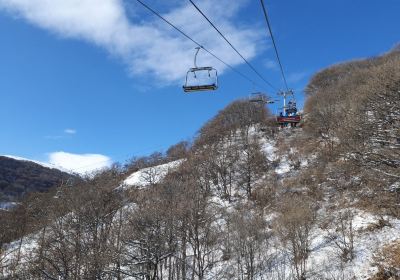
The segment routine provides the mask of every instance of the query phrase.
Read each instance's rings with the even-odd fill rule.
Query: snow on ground
[[[262,149],[264,152],[268,160],[272,161],[276,160],[276,153],[275,155],[276,150],[275,143],[272,141],[267,141],[269,140],[263,138],[264,141],[262,141]]]
[[[400,239],[400,220],[392,218],[385,217],[389,222],[391,226],[386,226],[381,229],[373,227],[378,223],[380,217],[360,210],[354,210],[355,214],[353,221],[355,236],[354,240],[355,256],[353,260],[344,263],[340,261],[340,252],[334,244],[326,238],[327,234],[326,230],[316,229],[314,233],[314,238],[312,242],[312,252],[308,260],[310,271],[313,271],[314,276],[313,279],[318,279],[318,277],[329,277],[339,279],[366,279],[377,273],[377,267],[374,267],[374,254],[385,245],[394,241]]]
[[[122,184],[118,189],[125,189],[128,187],[133,186],[144,187],[148,185],[157,183],[161,180],[167,175],[169,171],[174,169],[178,167],[184,160],[177,160],[168,163],[152,167],[142,169],[130,175]]]
[[[276,153],[277,148],[276,147],[276,141],[263,138],[261,139],[262,145],[262,149],[264,152],[268,160],[272,161],[276,161],[279,160],[279,164],[278,165],[275,169],[275,173],[279,175],[282,175],[289,172],[292,168],[286,156],[283,156],[279,159]]]
[[[33,234],[20,239],[15,241],[9,244],[4,247],[5,251],[3,253],[2,258],[2,263],[3,267],[19,265],[18,266],[23,269],[24,265],[26,265],[29,261],[30,256],[37,250],[38,244],[37,239],[38,241],[38,236]],[[9,276],[10,271],[6,270],[3,270],[4,276]],[[20,255],[20,259],[18,263],[15,262],[18,258]]]
[[[389,221],[391,226],[386,226],[382,228],[375,228],[381,217],[358,209],[352,209],[354,213],[353,225],[355,233],[354,247],[355,249],[355,256],[353,260],[348,262],[342,262],[340,258],[340,254],[339,250],[332,241],[327,238],[328,232],[317,227],[314,228],[310,255],[308,259],[308,263],[309,279],[315,280],[326,279],[367,279],[377,273],[378,269],[374,264],[374,254],[378,252],[382,247],[396,240],[400,240],[400,220],[389,217],[383,217]],[[293,168],[287,156],[294,151],[287,151],[287,153],[278,156],[276,144],[273,140],[262,139],[263,149],[269,160],[277,162],[275,172],[279,177],[284,178]],[[310,155],[309,157],[300,159],[300,168],[306,168],[316,157],[316,155]],[[274,213],[269,213],[265,218],[271,222],[275,217]],[[289,267],[284,268],[287,274],[290,272],[290,264]],[[399,185],[394,184],[390,187],[395,189]],[[282,252],[276,255],[278,256],[282,255]],[[331,215],[338,215],[338,212]],[[279,266],[279,261],[275,263]]]
[[[354,223],[355,237],[354,243],[355,255],[353,261],[341,262],[340,253],[334,244],[327,238],[327,233],[326,229],[322,230],[318,226],[314,227],[312,234],[311,251],[307,260],[307,279],[311,280],[332,279],[354,280],[363,279],[368,279],[377,273],[378,268],[374,266],[374,254],[379,251],[382,247],[396,240],[400,239],[400,220],[392,218],[384,217],[390,222],[391,226],[387,226],[380,229],[371,230],[371,226],[378,223],[379,217],[363,211],[355,209]],[[293,271],[293,267],[291,266],[290,255],[283,245],[276,236],[272,236],[268,246],[269,252],[265,252],[264,258],[270,258],[271,264],[257,275],[256,274],[255,279],[293,279],[290,275]],[[224,271],[230,270],[234,271],[234,267],[236,266],[235,259],[219,262],[212,270],[206,279],[217,279],[212,276],[212,272],[216,275]],[[277,217],[277,213],[270,213],[264,217],[270,223]],[[287,275],[284,277],[278,277],[277,273],[281,275]]]
[[[292,168],[292,167],[286,158],[287,157],[282,157],[282,158],[278,166],[276,167],[275,172],[276,173],[279,175],[282,175],[289,172]]]

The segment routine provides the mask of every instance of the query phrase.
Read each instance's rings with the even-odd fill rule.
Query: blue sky
[[[165,149],[178,141],[192,138],[201,125],[234,99],[247,97],[253,90],[262,90],[274,97],[275,93],[257,77],[195,11],[188,1],[145,0],[152,6],[196,39],[262,86],[257,88],[204,53],[199,54],[199,64],[211,64],[221,71],[219,91],[185,95],[181,89],[186,69],[191,66],[195,46],[145,10],[134,1],[104,0],[100,5],[98,0],[0,0],[0,97],[1,102],[0,119],[0,154],[14,155],[65,166],[82,160],[70,156],[92,154],[107,156],[99,159],[107,164],[111,161],[124,161],[131,157]],[[310,0],[266,0],[283,64],[291,87],[296,90],[299,104],[303,104],[302,90],[313,73],[332,64],[352,59],[375,56],[387,51],[399,42],[400,1],[394,0],[338,0],[332,1]],[[196,0],[197,5],[203,9],[235,45],[268,80],[277,87],[282,86],[270,40],[266,36],[266,28],[259,1],[241,0]],[[69,156],[53,159],[60,151]],[[96,165],[97,157],[88,162]],[[275,112],[278,105],[270,109]]]

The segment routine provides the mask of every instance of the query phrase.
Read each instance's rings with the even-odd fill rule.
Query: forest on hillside
[[[309,82],[303,120],[299,128],[278,129],[269,111],[263,106],[243,100],[232,102],[201,128],[192,143],[182,142],[170,148],[165,154],[156,153],[148,157],[134,159],[126,166],[117,166],[70,186],[62,186],[52,192],[28,195],[22,204],[12,211],[1,213],[0,252],[0,279],[257,279],[336,280],[355,279],[386,280],[400,278],[400,52],[398,48],[379,57],[334,65],[317,73]],[[147,187],[123,186],[124,179],[140,169]],[[161,180],[156,167],[177,160],[179,165],[172,168]],[[384,240],[367,256],[372,247],[371,235]],[[366,226],[359,224],[360,217],[369,217]]]
[[[15,201],[21,198],[31,192],[45,192],[50,190],[50,189],[60,185],[63,181],[65,182],[70,178],[75,176],[68,174],[57,169],[52,169],[44,167],[32,162],[12,159],[7,157],[0,156],[0,203],[3,202]]]

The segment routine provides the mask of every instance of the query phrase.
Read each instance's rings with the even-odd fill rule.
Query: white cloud
[[[74,129],[73,129],[67,128],[69,129],[66,129],[65,128],[64,133],[74,135],[72,134],[76,134],[78,132]]]
[[[112,162],[111,158],[100,154],[73,154],[60,151],[49,154],[48,163],[53,166],[72,172],[84,175],[85,174],[89,174],[94,172],[111,166]]]
[[[301,81],[307,77],[308,76],[308,72],[297,72],[289,74],[288,78],[288,82],[291,83],[297,83]]]
[[[103,48],[115,56],[121,58],[132,74],[152,74],[160,83],[175,83],[182,80],[187,69],[192,66],[195,45],[149,13],[150,20],[146,21],[137,17],[137,13],[145,14],[149,12],[140,5],[129,5],[134,10],[132,14],[136,15],[133,20],[129,20],[124,4],[122,0],[0,0],[0,7],[19,17],[23,18],[29,22],[64,38],[72,38],[85,40]],[[199,3],[200,7],[216,24],[242,53],[248,59],[254,58],[260,50],[260,41],[264,36],[255,29],[247,27],[237,21],[237,15],[240,9],[247,1],[243,0],[232,1],[228,0],[204,0]],[[188,2],[178,5],[163,15],[231,65],[237,65],[244,62],[230,48]],[[204,52],[199,58],[199,65],[216,65],[221,73],[226,67]]]

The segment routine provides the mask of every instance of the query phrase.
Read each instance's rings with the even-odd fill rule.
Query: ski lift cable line
[[[168,20],[141,0],[135,0],[151,12],[162,20],[181,34],[189,40],[205,51],[223,64],[232,70],[237,74],[251,83],[258,86],[258,87],[263,88],[255,82],[250,78],[226,62],[224,61],[212,52],[206,48],[201,44],[192,38],[180,29],[173,24]]]
[[[209,23],[220,35],[230,46],[243,60],[263,81],[273,89],[276,90],[276,87],[274,86],[259,73],[259,72],[237,49],[223,34],[215,25],[204,13],[192,0],[189,0],[190,2],[196,9]]]
[[[275,52],[279,66],[280,66],[281,73],[286,89],[286,91],[289,91],[289,89],[286,78],[285,74],[281,61],[278,50],[275,40],[272,30],[269,18],[267,12],[266,7],[264,3],[264,0],[260,0],[267,25],[271,38]]]

